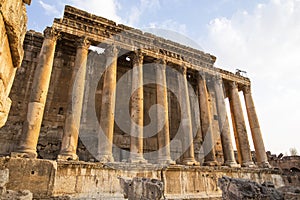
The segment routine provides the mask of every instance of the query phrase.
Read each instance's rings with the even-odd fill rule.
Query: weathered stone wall
[[[68,196],[74,198],[118,199],[124,199],[124,191],[119,178],[132,179],[136,177],[154,179],[160,180],[164,185],[164,196],[168,199],[221,199],[222,192],[217,184],[219,178],[226,176],[253,180],[259,183],[268,182],[272,182],[276,188],[283,186],[283,180],[278,172],[270,169],[260,169],[238,168],[218,167],[172,166],[165,168],[153,165],[116,164],[106,165],[98,163],[74,162],[59,162],[43,160],[17,159],[13,158],[7,159],[2,158],[0,161],[0,166],[5,166],[11,171],[10,180],[7,186],[8,189],[19,190],[29,189],[33,194],[35,198],[43,198],[51,196]]]
[[[282,176],[286,186],[295,186],[300,187],[300,156],[284,156],[283,158],[283,154],[279,155],[280,156],[273,155],[272,156],[270,152],[268,152],[268,158],[271,165],[275,168],[281,169],[283,171],[283,175]]]
[[[16,70],[21,64],[23,57],[24,52],[23,49],[23,43],[25,35],[27,28],[27,17],[25,3],[30,4],[30,0],[22,1],[24,0],[17,0],[13,1],[7,0],[1,0],[0,3],[0,68],[0,128],[6,123],[8,115],[11,105],[11,100],[9,96],[11,89],[15,76]]]

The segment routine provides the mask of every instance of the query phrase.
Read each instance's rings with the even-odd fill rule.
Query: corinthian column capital
[[[183,65],[178,68],[180,73],[182,73],[185,77],[187,73],[187,67],[184,65]]]
[[[46,27],[46,29],[44,31],[44,38],[47,39],[56,40],[58,39],[60,35],[58,31],[52,27]]]
[[[134,51],[132,55],[132,61],[133,65],[142,65],[143,63],[144,55],[140,49],[139,49],[135,51]]]
[[[238,84],[235,82],[229,82],[229,87],[232,89],[237,89],[238,88]]]
[[[250,94],[251,92],[251,86],[249,85],[244,85],[242,88],[242,89],[245,95],[246,94]]]
[[[86,38],[88,37],[84,37],[84,36],[79,38],[75,41],[77,48],[89,49],[88,48],[90,47],[90,41]]]
[[[162,70],[166,70],[166,64],[167,64],[166,60],[161,58],[158,58],[154,60],[155,65],[159,68],[158,69]]]
[[[119,52],[119,49],[114,45],[110,45],[112,46],[108,46],[105,50],[105,55],[108,57],[117,57]]]

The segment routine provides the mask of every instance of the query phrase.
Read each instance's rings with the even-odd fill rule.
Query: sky
[[[53,19],[62,17],[64,6],[68,4],[114,21],[141,29],[153,28],[174,31],[184,35],[197,44],[198,48],[217,57],[216,66],[234,72],[237,68],[245,71],[252,82],[252,92],[266,148],[273,153],[289,153],[289,148],[295,148],[300,152],[300,133],[299,129],[300,121],[300,75],[300,0],[176,0],[58,0],[34,0],[31,5],[27,6],[28,18],[28,28],[42,32],[46,26],[51,26]],[[250,145],[253,150],[250,131],[248,130]]]

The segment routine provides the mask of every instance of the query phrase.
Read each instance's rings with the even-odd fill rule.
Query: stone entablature
[[[188,68],[196,70],[202,70],[207,73],[213,75],[220,73],[222,77],[226,80],[234,81],[242,85],[249,85],[251,84],[249,79],[215,67],[213,66],[216,60],[215,56],[209,54],[160,37],[158,37],[152,34],[120,24],[118,25],[113,21],[89,13],[70,6],[66,6],[63,18],[54,20],[53,27],[65,34],[65,39],[69,38],[70,40],[74,40],[74,34],[87,36],[91,43],[91,44],[96,46],[100,43],[110,44],[114,44],[119,47],[131,51],[137,49],[142,49],[145,54],[152,57],[160,59],[164,59],[168,62],[180,65],[186,65]]]

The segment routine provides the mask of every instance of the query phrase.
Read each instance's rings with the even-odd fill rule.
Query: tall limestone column
[[[181,113],[181,120],[183,137],[182,140],[183,143],[182,148],[184,150],[182,158],[183,158],[182,163],[186,165],[199,165],[199,163],[195,160],[194,149],[193,137],[192,128],[191,114],[190,105],[190,101],[188,87],[187,72],[187,68],[188,67],[184,66],[179,69],[181,73],[176,73],[178,74],[179,94],[180,92],[179,98]]]
[[[80,122],[83,102],[83,98],[85,85],[86,69],[87,58],[88,54],[88,50],[90,43],[84,36],[76,41],[77,45],[77,49],[74,70],[73,68],[72,77],[70,83],[68,105],[65,122],[61,148],[60,152],[57,159],[60,160],[78,160],[78,157],[76,153],[80,126]]]
[[[218,113],[219,127],[221,134],[221,139],[224,158],[224,165],[232,167],[238,167],[241,166],[237,164],[235,159],[233,147],[231,137],[228,119],[225,102],[224,99],[225,99],[224,94],[223,85],[223,81],[221,76],[215,76],[214,79],[214,86],[216,98],[217,111]]]
[[[204,159],[204,165],[212,166],[217,165],[214,146],[215,142],[214,143],[214,138],[212,126],[212,117],[210,109],[208,92],[207,89],[205,77],[205,74],[199,71],[198,78],[199,101],[200,113],[201,127],[202,131],[203,143],[203,148],[205,156]]]
[[[35,72],[30,98],[29,104],[28,105],[27,118],[26,118],[23,126],[21,140],[16,152],[12,152],[12,156],[33,158],[37,158],[36,148],[37,144],[43,117],[44,109],[48,91],[51,75],[52,70],[55,51],[57,39],[59,35],[57,31],[51,27],[47,27],[44,31],[44,39],[40,54],[38,60],[38,65]]]
[[[100,122],[101,130],[99,139],[98,144],[98,160],[101,162],[113,162],[114,160],[112,152],[113,137],[114,129],[114,117],[115,105],[116,89],[117,69],[118,49],[114,46],[110,46],[105,49],[106,59],[106,70],[104,76],[103,85],[102,98],[102,102],[100,118]]]
[[[144,111],[143,78],[143,57],[142,51],[138,50],[133,53],[132,62],[133,66],[132,71],[132,85],[131,108],[131,122],[130,153],[129,162],[136,163],[147,163],[143,156],[143,131]]]
[[[249,86],[245,86],[243,87],[243,91],[245,102],[246,108],[249,122],[255,149],[257,163],[259,167],[268,168],[270,167],[266,153],[266,152],[261,132],[259,123],[254,104],[251,91],[251,87]]]
[[[235,136],[236,144],[239,156],[239,163],[244,167],[255,167],[254,162],[253,164],[251,153],[246,127],[241,104],[238,91],[238,87],[237,83],[233,82],[229,82],[229,99],[232,118],[233,127]]]
[[[156,67],[157,99],[157,104],[159,104],[165,108],[163,109],[158,109],[157,111],[158,127],[162,127],[162,128],[158,133],[158,163],[163,164],[175,164],[175,162],[171,160],[170,149],[170,140],[169,125],[168,104],[167,88],[166,73],[166,61],[161,59],[157,59],[159,60],[156,60]]]

